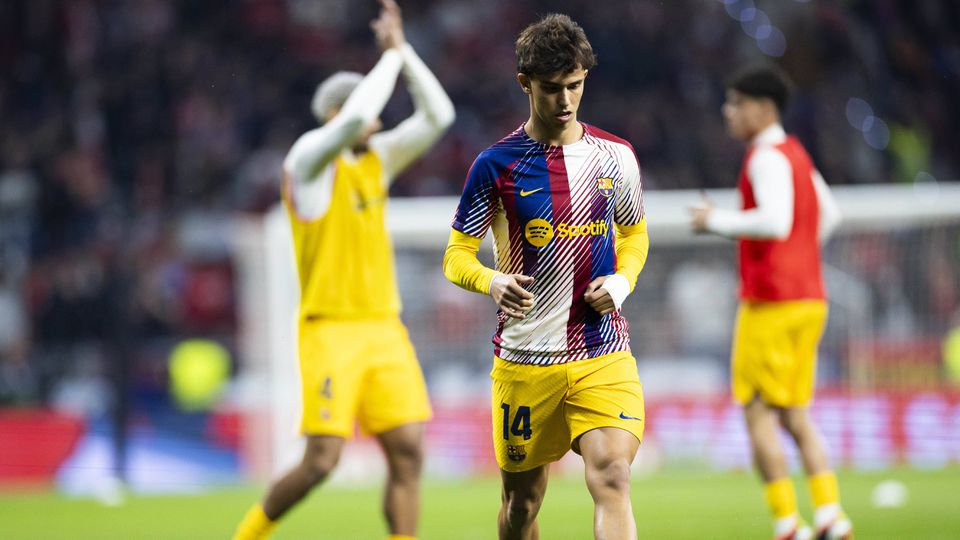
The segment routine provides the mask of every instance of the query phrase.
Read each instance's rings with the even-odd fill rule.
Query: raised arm
[[[455,113],[454,106],[435,76],[417,55],[408,43],[399,48],[403,61],[403,77],[415,105],[415,113],[391,130],[379,133],[371,137],[370,147],[381,159],[385,172],[385,179],[388,183],[433,145],[454,121]]]
[[[393,92],[403,61],[400,49],[405,43],[402,33],[395,32],[399,12],[385,7],[371,25],[383,54],[372,70],[357,82],[352,79],[358,75],[342,72],[334,75],[321,86],[314,98],[313,109],[319,120],[326,124],[302,135],[294,144],[284,160],[284,174],[298,214],[305,219],[317,219],[326,212],[332,192],[333,173],[330,165],[343,150],[353,147],[360,141],[368,127],[376,121]],[[344,87],[348,87],[357,84],[342,105],[324,102],[331,99]],[[324,118],[330,111],[335,113],[332,118]]]

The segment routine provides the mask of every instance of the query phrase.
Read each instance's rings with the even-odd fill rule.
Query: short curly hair
[[[529,76],[540,76],[555,73],[569,73],[579,68],[590,70],[597,64],[596,57],[583,29],[566,14],[548,14],[536,22],[529,25],[521,31],[516,41],[517,71]]]
[[[754,98],[769,98],[774,102],[780,113],[784,112],[789,104],[793,88],[793,83],[785,72],[776,66],[768,65],[750,66],[736,73],[727,83],[727,87]]]

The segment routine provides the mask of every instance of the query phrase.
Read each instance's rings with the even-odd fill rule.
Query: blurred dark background
[[[166,405],[167,359],[175,342],[203,335],[236,353],[237,319],[229,217],[238,212],[262,213],[278,201],[280,162],[293,139],[315,125],[308,104],[317,83],[338,69],[367,71],[379,56],[367,24],[378,11],[375,1],[319,0],[5,0],[0,9],[0,404],[45,405],[93,416],[113,414],[116,424],[128,424],[127,411]],[[517,31],[543,13],[567,12],[583,25],[600,60],[589,79],[579,118],[629,139],[637,152],[647,190],[732,187],[743,149],[724,133],[719,112],[728,75],[748,63],[775,62],[786,69],[798,86],[785,124],[807,144],[829,183],[931,183],[960,179],[960,3],[948,0],[797,1],[687,0],[664,1],[403,0],[407,37],[444,85],[457,107],[458,119],[448,135],[394,185],[396,196],[457,195],[473,156],[527,119],[526,99],[516,86],[513,44]],[[390,127],[412,110],[402,89],[382,116]]]

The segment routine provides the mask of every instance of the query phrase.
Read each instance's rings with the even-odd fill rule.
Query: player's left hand
[[[705,193],[701,191],[701,205],[689,207],[688,210],[691,216],[691,227],[694,232],[699,233],[705,233],[709,232],[707,225],[708,218],[713,210],[714,206],[713,202],[707,197]]]
[[[591,281],[587,288],[583,299],[596,311],[602,316],[612,313],[616,308],[615,303],[609,292],[605,289],[601,287],[609,276],[601,276]]]
[[[381,7],[380,15],[375,20],[371,22],[371,27],[374,32],[377,42],[381,50],[385,51],[392,48],[398,48],[406,43],[403,27],[402,13],[395,0],[379,0]]]

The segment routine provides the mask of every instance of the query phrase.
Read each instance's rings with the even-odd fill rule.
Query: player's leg
[[[795,372],[791,378],[794,383],[791,389],[792,397],[788,406],[781,409],[779,421],[796,443],[807,477],[814,509],[814,525],[819,538],[841,539],[852,537],[852,525],[840,506],[839,491],[836,476],[830,467],[826,445],[810,414],[808,405],[812,401],[817,359],[817,349],[826,324],[827,308],[825,302],[796,302],[789,315],[796,320],[794,330],[791,334],[794,338]]]
[[[595,504],[594,525],[595,538],[607,540],[636,539],[637,535],[635,520],[633,515],[630,494],[631,465],[638,449],[640,442],[634,434],[615,427],[593,429],[585,433],[578,439],[580,452],[584,460],[586,484]]]
[[[539,528],[536,519],[547,488],[549,465],[542,465],[533,469],[520,472],[509,472],[501,469],[502,489],[502,502],[498,517],[498,534],[500,540],[539,540]]]
[[[383,508],[391,539],[411,539],[416,535],[420,504],[420,477],[423,459],[423,442],[424,424],[432,415],[425,382],[412,345],[404,326],[398,319],[369,322],[363,329],[363,338],[370,344],[365,353],[369,358],[370,366],[358,404],[358,421],[364,432],[375,434],[385,454],[388,470],[383,502]]]
[[[328,436],[308,436],[302,460],[272,485],[262,503],[250,509],[238,527],[233,540],[256,540],[269,537],[278,520],[291,508],[305,497],[311,489],[323,481],[335,467],[340,455],[344,441],[342,437]]]
[[[764,494],[769,508],[775,520],[775,538],[780,539],[809,538],[810,534],[809,528],[799,518],[797,501],[794,486],[789,476],[789,469],[780,437],[778,409],[767,404],[758,398],[744,406],[744,414],[751,445],[751,452],[755,466],[764,484]]]
[[[849,519],[843,511],[840,502],[838,482],[835,474],[830,467],[826,447],[821,436],[806,407],[786,408],[781,411],[781,422],[796,443],[808,478],[808,485],[814,508],[814,525],[819,538],[840,539],[852,537],[852,526]]]
[[[585,481],[595,503],[594,525],[595,535],[597,539],[635,539],[637,532],[630,499],[630,468],[643,436],[644,426],[644,403],[635,360],[628,350],[570,364],[569,378],[574,382],[566,399],[565,416],[574,437],[570,444],[573,450],[582,455],[585,465]]]
[[[423,458],[423,441],[424,426],[420,423],[409,423],[377,435],[385,454],[388,468],[388,472],[383,502],[384,512],[392,539],[413,538],[417,530],[420,501],[420,481]]]
[[[344,443],[344,438],[333,436],[308,436],[303,458],[298,465],[289,471],[273,484],[264,500],[263,505],[264,512],[271,521],[276,521],[298,502],[304,498],[310,490],[325,480],[333,470],[339,460]]]
[[[559,460],[569,451],[570,436],[563,414],[563,399],[568,387],[566,365],[525,365],[507,361],[495,357],[491,377],[493,383],[491,401],[492,436],[495,456],[501,470],[502,486],[501,508],[498,517],[498,530],[500,539],[535,539],[540,536],[536,518],[546,489],[549,463]]]
[[[324,480],[338,461],[345,439],[353,434],[357,398],[363,378],[362,341],[352,340],[353,322],[306,319],[300,322],[299,343],[302,402],[301,432],[307,435],[303,458],[297,466],[287,472],[273,484],[263,502],[252,507],[238,527],[235,538],[247,540],[266,538],[282,515],[299,501],[315,486]]]
[[[779,404],[790,399],[789,388],[793,373],[788,371],[793,356],[788,319],[781,305],[774,303],[758,303],[744,302],[738,311],[732,350],[731,385],[735,400],[742,405],[755,466],[764,484],[764,496],[774,520],[775,539],[809,538],[813,533],[799,517],[794,485],[789,477],[789,471],[781,440],[777,408],[772,403]]]

